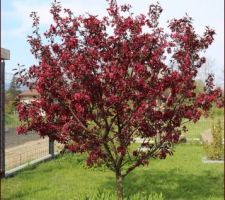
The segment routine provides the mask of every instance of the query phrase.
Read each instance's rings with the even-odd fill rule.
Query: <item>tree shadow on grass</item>
[[[207,199],[211,197],[223,199],[223,179],[220,174],[216,175],[212,175],[209,171],[204,171],[199,175],[185,174],[184,172],[172,170],[168,171],[154,171],[144,170],[142,171],[138,171],[134,173],[129,174],[126,178],[124,182],[124,188],[125,196],[131,196],[139,192],[147,194],[155,193],[162,194],[166,200],[201,200]],[[106,182],[102,188],[107,189],[114,190],[115,186],[115,181],[111,179]]]

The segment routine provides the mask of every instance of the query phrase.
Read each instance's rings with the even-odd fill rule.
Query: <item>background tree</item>
[[[15,75],[14,75],[11,80],[9,88],[6,92],[6,113],[11,114],[16,110],[16,99],[19,93],[21,93],[20,89],[16,82],[17,79]]]
[[[215,101],[220,105],[221,89],[214,89],[213,76],[209,75],[205,83],[204,91],[195,94],[197,70],[205,63],[205,58],[200,56],[200,52],[207,49],[213,41],[214,31],[207,26],[203,36],[197,35],[192,25],[192,19],[187,16],[181,19],[174,19],[169,22],[170,33],[165,33],[158,23],[158,19],[163,9],[158,5],[150,5],[148,14],[135,16],[130,11],[131,5],[118,6],[115,1],[109,1],[108,16],[100,17],[88,14],[76,17],[69,8],[62,10],[60,3],[54,2],[50,11],[53,17],[54,22],[44,34],[45,39],[39,34],[39,19],[36,13],[32,12],[34,33],[27,37],[33,54],[40,64],[31,66],[26,73],[20,73],[21,77],[17,81],[30,87],[35,87],[40,95],[40,99],[28,105],[19,102],[17,107],[20,119],[24,124],[17,129],[20,134],[32,130],[36,131],[42,136],[47,136],[51,139],[66,145],[72,152],[87,152],[87,165],[104,164],[115,173],[118,199],[123,199],[123,179],[138,166],[148,164],[149,158],[165,158],[168,154],[172,154],[172,145],[178,142],[184,123],[191,121],[197,122],[202,114],[206,114]],[[140,145],[132,145],[137,137],[144,139]],[[61,12],[66,12],[66,16],[62,17]],[[169,61],[177,68],[170,67]],[[41,115],[41,111],[45,111],[45,115]]]
[[[196,79],[196,93],[203,92],[204,90],[204,83],[207,78],[210,75],[208,74],[213,74],[213,66],[215,66],[215,61],[213,59],[207,58],[207,60],[206,61],[198,71],[198,73]]]
[[[211,74],[213,74],[214,68],[213,68],[215,65],[215,61],[213,59],[209,58],[207,58],[206,62],[205,62],[198,72],[198,74],[196,78],[196,87],[195,91],[197,94],[204,91],[204,82],[207,77]],[[217,108],[216,105],[212,105],[214,106],[210,109],[209,115],[212,119],[213,118],[220,115],[222,116],[224,113],[224,108]],[[222,99],[224,99],[224,92],[223,85],[221,85],[221,88],[220,88],[222,92]],[[221,77],[218,77],[217,81],[217,85],[219,82],[221,83],[224,81],[219,78]],[[222,71],[221,73],[223,74]]]

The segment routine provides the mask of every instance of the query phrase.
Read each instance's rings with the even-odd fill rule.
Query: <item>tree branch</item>
[[[73,110],[72,109],[69,103],[68,107],[71,113],[77,121],[85,131],[89,132],[91,131],[87,129],[87,128],[77,116]]]
[[[125,174],[122,175],[124,179],[124,177],[125,177],[132,171],[141,164],[141,161],[148,158],[156,152],[163,144],[163,143],[160,144],[155,147],[156,148],[146,154],[145,156],[139,159],[130,167],[126,170]]]

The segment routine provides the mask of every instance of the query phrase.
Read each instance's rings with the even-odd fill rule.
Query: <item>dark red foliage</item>
[[[76,17],[69,9],[62,10],[60,4],[55,2],[50,11],[55,21],[44,34],[45,41],[39,33],[39,19],[36,14],[32,12],[34,33],[28,37],[32,52],[39,63],[30,67],[28,71],[20,77],[19,82],[31,87],[35,87],[40,94],[40,98],[28,105],[18,104],[17,109],[23,125],[17,129],[18,133],[23,134],[30,130],[36,131],[42,136],[47,136],[66,145],[72,152],[87,152],[89,156],[87,162],[90,166],[94,163],[103,162],[112,170],[121,173],[125,176],[136,167],[143,164],[147,164],[150,157],[156,157],[165,158],[167,154],[171,154],[170,148],[164,148],[165,144],[177,143],[184,123],[188,121],[198,122],[202,114],[206,114],[214,102],[222,106],[221,90],[214,88],[212,74],[206,81],[204,92],[195,94],[196,85],[195,80],[198,70],[206,60],[202,54],[213,41],[215,31],[207,27],[203,36],[197,35],[192,25],[192,19],[187,16],[181,19],[174,19],[170,21],[168,26],[171,30],[168,34],[159,26],[158,21],[162,8],[158,4],[149,6],[149,14],[135,16],[130,13],[131,5],[118,6],[115,1],[109,1],[108,15],[102,18],[89,14]],[[148,148],[147,152],[137,149],[130,152],[129,147],[136,137],[144,139],[141,147]],[[123,172],[123,166],[129,161],[131,165]],[[61,12],[67,13],[63,18]],[[152,140],[157,142],[152,144]]]

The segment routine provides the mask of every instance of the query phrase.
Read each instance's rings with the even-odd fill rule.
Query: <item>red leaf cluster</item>
[[[79,152],[88,152],[89,156],[87,161],[89,165],[101,160],[110,168],[115,171],[123,167],[129,152],[129,147],[136,137],[143,138],[145,144],[150,149],[146,152],[133,151],[133,165],[127,170],[126,174],[141,164],[145,164],[148,158],[158,155],[163,159],[170,151],[161,148],[165,142],[176,143],[182,130],[182,123],[186,120],[195,122],[212,107],[212,103],[216,102],[221,105],[221,90],[214,88],[212,75],[207,79],[204,92],[196,94],[195,89],[196,85],[195,80],[198,70],[206,60],[201,56],[203,51],[212,43],[215,32],[207,26],[204,36],[199,36],[195,31],[192,25],[192,19],[186,16],[181,19],[174,19],[169,22],[170,33],[166,33],[159,25],[158,20],[162,9],[159,4],[150,6],[148,15],[141,14],[135,17],[130,11],[131,5],[118,6],[115,1],[109,1],[108,15],[102,18],[89,14],[75,17],[69,9],[64,10],[66,16],[62,16],[62,9],[60,4],[56,2],[52,5],[51,12],[54,22],[44,34],[45,39],[39,34],[39,19],[36,14],[32,12],[34,33],[28,37],[32,52],[39,63],[33,66],[19,78],[21,82],[30,87],[35,87],[40,95],[40,99],[28,105],[19,104],[17,108],[20,118],[25,124],[16,130],[22,134],[29,130],[37,131],[41,136],[47,136],[64,144],[72,151]],[[150,145],[150,140],[157,140],[154,145]]]

